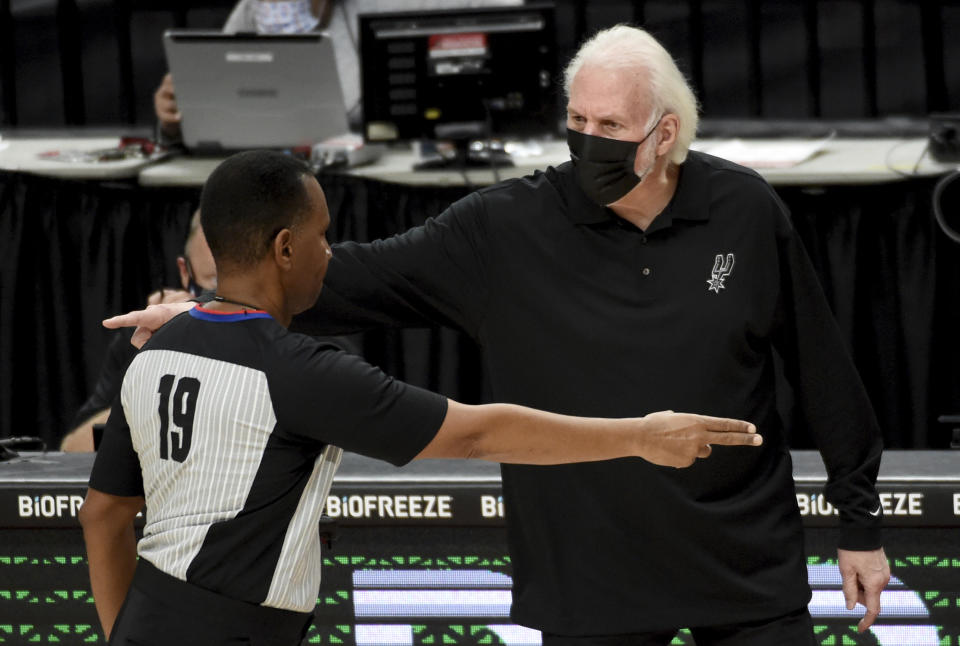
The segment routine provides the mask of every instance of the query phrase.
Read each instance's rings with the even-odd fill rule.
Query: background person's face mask
[[[311,31],[318,25],[319,21],[312,13],[310,0],[290,0],[270,1],[258,0],[255,7],[255,20],[258,34],[287,34],[306,33]]]
[[[643,176],[638,176],[634,170],[635,161],[638,148],[651,136],[661,122],[660,118],[639,142],[625,141],[586,134],[567,128],[567,140],[579,185],[591,200],[602,206],[606,206],[619,200],[632,190],[639,183],[650,169],[645,170]]]
[[[205,288],[197,283],[196,278],[193,271],[191,262],[187,256],[181,256],[183,259],[187,270],[188,282],[186,289],[191,295],[193,297],[198,297],[207,288]],[[217,288],[215,283],[211,289]]]

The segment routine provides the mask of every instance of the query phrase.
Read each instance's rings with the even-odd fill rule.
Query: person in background
[[[318,30],[326,32],[332,40],[339,77],[349,123],[358,129],[361,121],[360,72],[357,15],[375,13],[521,5],[523,0],[238,0],[222,29],[226,33],[289,34]],[[172,75],[167,73],[154,94],[155,111],[161,143],[177,143],[181,139],[180,124],[182,117],[176,102],[176,91]]]
[[[93,427],[106,422],[111,405],[119,390],[123,375],[137,350],[129,343],[132,331],[124,330],[116,334],[109,345],[102,365],[92,392],[74,416],[70,431],[63,438],[60,450],[66,452],[89,452],[94,450],[94,436]],[[216,289],[216,268],[200,224],[199,210],[192,216],[182,255],[176,259],[180,278],[180,289],[162,288],[148,297],[148,304],[180,302],[199,296],[202,291]]]

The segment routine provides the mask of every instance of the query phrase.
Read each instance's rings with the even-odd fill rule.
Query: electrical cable
[[[932,206],[935,218],[942,231],[953,241],[960,244],[960,232],[948,223],[946,215],[944,214],[942,202],[944,193],[948,187],[960,179],[960,168],[946,175],[939,180],[934,188],[932,200]],[[958,207],[960,207],[960,200],[957,200]]]
[[[912,143],[912,140],[904,139],[888,148],[884,160],[885,165],[888,170],[901,177],[910,178],[918,177],[919,166],[929,150],[929,139],[915,162],[911,171],[907,172],[902,171],[895,167],[891,162],[891,156],[893,152],[908,143]]]

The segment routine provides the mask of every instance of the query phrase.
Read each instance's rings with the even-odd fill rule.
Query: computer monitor
[[[559,123],[557,61],[553,5],[547,3],[516,6],[360,15],[359,24],[363,101],[363,135],[368,143],[417,140],[454,140],[465,152],[468,141],[557,135]]]

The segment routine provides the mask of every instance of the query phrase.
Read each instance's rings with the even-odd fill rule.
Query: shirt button
[[[641,238],[640,240],[642,244],[646,244],[648,240],[646,236],[641,236]]]
[[[642,269],[642,275],[645,276],[645,277],[650,275],[651,271],[651,269],[647,267],[646,267]]]

